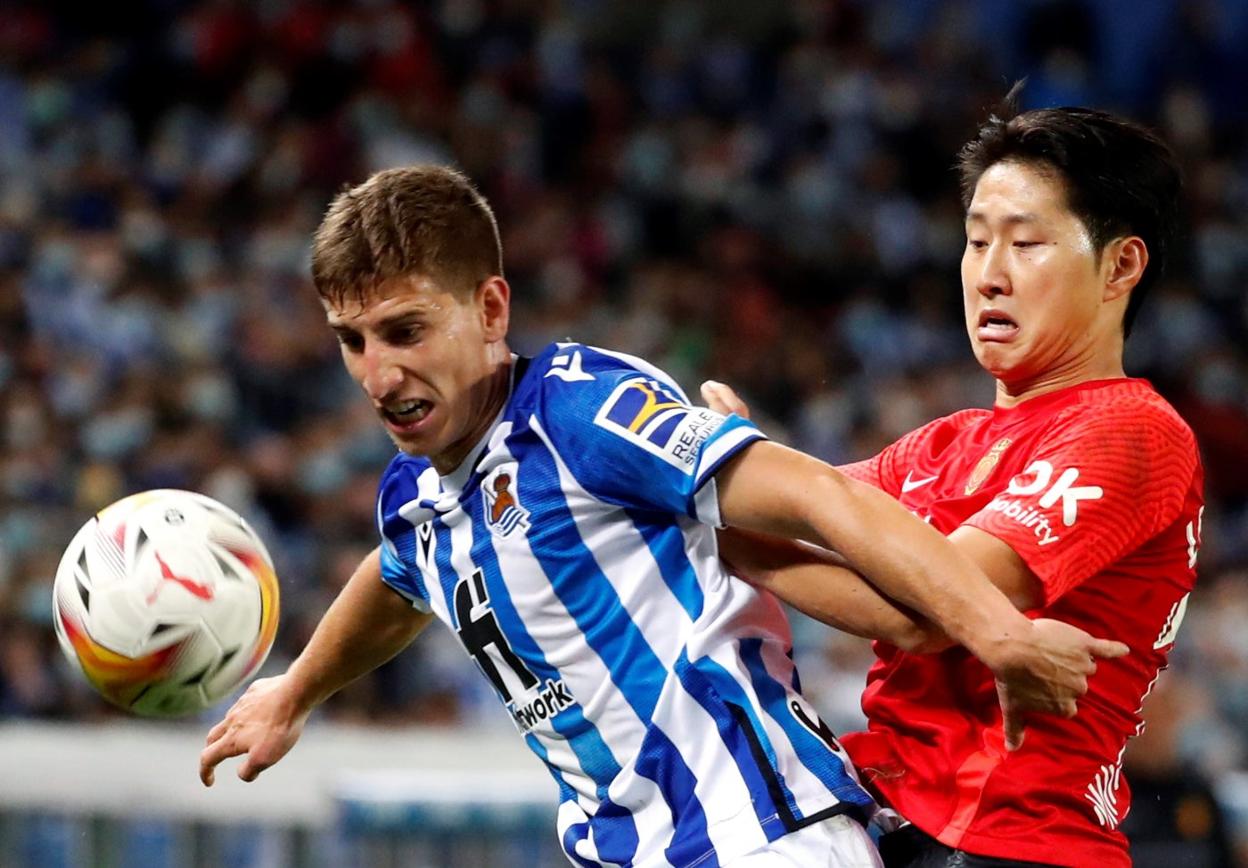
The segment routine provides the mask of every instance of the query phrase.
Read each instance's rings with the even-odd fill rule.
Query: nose
[[[976,290],[985,297],[992,298],[1001,295],[1008,295],[1012,292],[1007,261],[1007,248],[1004,244],[993,242],[983,251],[976,283]]]
[[[402,369],[386,350],[374,344],[366,345],[362,353],[362,375],[359,381],[369,398],[377,402],[382,402],[394,396],[401,385],[403,377]]]

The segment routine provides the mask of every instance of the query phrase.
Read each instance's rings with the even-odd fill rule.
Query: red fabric
[[[1021,750],[1005,752],[994,684],[988,669],[960,648],[933,655],[912,655],[880,642],[863,698],[870,731],[847,735],[843,741],[865,779],[892,806],[927,833],[950,845],[976,854],[1063,865],[1129,866],[1127,840],[1116,828],[1128,811],[1130,796],[1119,765],[1125,743],[1142,723],[1137,710],[1166,659],[1194,575],[1203,479],[1195,442],[1189,428],[1145,380],[1116,379],[1086,383],[1030,400],[1012,409],[962,411],[914,431],[874,458],[845,469],[851,476],[884,489],[945,534],[966,523],[1007,542],[1043,581],[1045,606],[1034,614],[1068,621],[1095,635],[1127,642],[1132,653],[1116,661],[1101,661],[1075,720],[1033,715]]]

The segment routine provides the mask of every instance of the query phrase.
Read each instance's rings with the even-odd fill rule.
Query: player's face
[[[1013,161],[994,164],[980,177],[967,213],[967,241],[961,267],[966,324],[973,349],[980,364],[1009,389],[1013,385],[1054,384],[1081,379],[1080,373],[1103,355],[1105,344],[1120,331],[1121,312],[1116,324],[1106,306],[1106,271],[1081,220],[1068,208],[1065,190],[1060,179],[1034,166]]]
[[[364,302],[326,303],[327,320],[337,336],[346,368],[368,396],[392,440],[406,453],[429,456],[440,472],[453,470],[490,426],[504,396],[507,363],[510,357],[505,341],[508,316],[509,291],[506,282],[496,276],[483,282],[470,294],[452,292],[428,276],[416,275],[388,280],[372,292]]]

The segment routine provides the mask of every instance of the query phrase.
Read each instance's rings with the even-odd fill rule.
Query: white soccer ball
[[[60,561],[54,585],[54,623],[62,650],[106,700],[133,713],[144,716],[171,717],[188,714],[218,702],[257,672],[272,646],[278,621],[279,589],[271,558],[259,537],[237,513],[209,497],[192,492],[164,489],[142,492],[117,501],[89,520],[74,537]]]

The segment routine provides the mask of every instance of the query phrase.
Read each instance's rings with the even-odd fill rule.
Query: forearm
[[[310,710],[346,685],[389,660],[410,644],[432,617],[415,609],[381,581],[379,552],[375,550],[365,558],[322,618],[307,645],[288,671],[287,676],[294,700],[303,710]]]
[[[1031,624],[977,566],[933,527],[917,518],[887,494],[834,473],[822,475],[816,484],[828,489],[835,508],[809,511],[806,515],[814,531],[885,595],[927,616],[949,636],[987,662],[994,657],[996,648],[1026,632]],[[881,545],[879,528],[887,528],[887,541]]]
[[[721,515],[727,524],[783,537],[805,539],[836,551],[884,595],[919,612],[990,666],[998,665],[1013,640],[1029,635],[1031,624],[974,563],[943,536],[884,493],[843,476],[825,463],[773,443],[751,445],[743,458],[727,466],[716,478],[721,481]]]
[[[767,591],[807,615],[843,631],[866,638],[882,640],[908,651],[933,651],[948,646],[949,640],[937,627],[911,610],[888,599],[831,552],[812,545],[736,529],[728,529],[719,533],[720,554],[738,576]]]

